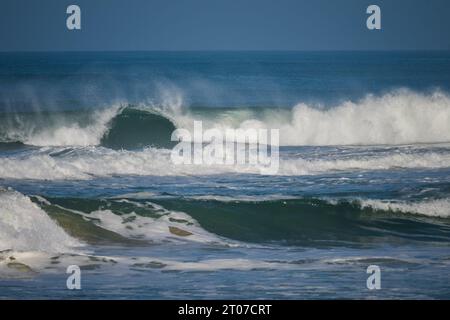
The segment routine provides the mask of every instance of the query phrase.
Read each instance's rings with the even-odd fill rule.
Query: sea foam
[[[38,206],[30,200],[30,198],[16,191],[9,189],[0,189],[0,251],[7,250],[26,252],[37,251],[51,253],[73,252],[75,247],[81,246],[82,244],[65,233],[65,231],[60,227]]]
[[[297,104],[291,109],[277,108],[251,109],[253,108],[231,110],[207,115],[188,113],[171,115],[177,125],[184,128],[191,128],[194,120],[204,120],[204,128],[216,128],[220,129],[235,128],[247,129],[251,128],[280,129],[280,145],[284,146],[325,145],[389,145],[446,142],[450,141],[450,96],[441,92],[435,92],[431,94],[416,93],[408,90],[400,90],[380,96],[369,95],[357,102],[347,101],[340,104],[326,107],[302,103]]]
[[[436,217],[445,218],[450,217],[450,199],[444,198],[446,199],[433,199],[425,200],[418,202],[387,201],[379,200],[365,199],[367,200],[359,200],[360,206],[363,208],[371,208],[377,210],[389,211],[401,213],[410,213],[423,215],[431,217]]]
[[[211,175],[220,174],[261,174],[262,164],[250,164],[216,165],[175,164],[171,162],[169,149],[162,149],[148,148],[139,151],[113,150],[101,147],[89,147],[84,148],[74,149],[60,155],[54,155],[55,151],[51,152],[44,151],[21,157],[0,157],[0,178],[17,179],[58,180],[86,180],[98,177],[110,177],[115,175],[156,176]],[[437,169],[450,167],[450,152],[446,151],[437,152],[432,149],[426,152],[406,153],[396,148],[390,152],[380,156],[376,154],[362,155],[357,154],[350,157],[334,159],[321,158],[309,159],[301,156],[281,157],[279,164],[279,169],[276,175],[296,176],[338,172],[338,171],[408,169]]]

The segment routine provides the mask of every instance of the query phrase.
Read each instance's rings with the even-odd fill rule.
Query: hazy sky
[[[350,50],[439,49],[450,50],[450,0],[253,0],[44,0],[0,0],[0,51],[55,50]],[[369,31],[366,27],[366,8],[371,4],[380,5],[382,13],[382,31]],[[66,7],[71,4],[80,5],[82,13],[82,30],[70,31],[66,28]]]

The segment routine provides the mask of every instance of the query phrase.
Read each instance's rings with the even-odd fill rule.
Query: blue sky
[[[429,50],[450,50],[450,16],[450,1],[446,0],[254,0],[44,0],[0,0],[0,51],[109,50]],[[380,5],[382,12],[382,31],[369,31],[366,27],[366,8],[371,4]],[[82,30],[70,31],[66,28],[66,7],[71,4],[80,5],[82,12]]]

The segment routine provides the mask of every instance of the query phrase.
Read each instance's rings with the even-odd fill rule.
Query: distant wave
[[[412,201],[408,202],[400,200],[395,201],[391,200],[361,199],[348,199],[344,198],[339,200],[333,199],[304,199],[304,201],[314,204],[316,200],[320,202],[323,201],[331,205],[337,206],[342,204],[351,205],[358,208],[363,211],[368,209],[377,212],[381,212],[394,214],[413,214],[431,217],[446,218],[450,217],[450,198],[436,199],[431,199],[419,201]],[[299,199],[292,196],[278,195],[277,194],[264,196],[252,196],[232,197],[212,195],[185,197],[186,200],[203,201],[209,201],[221,203],[250,203],[261,204],[273,202],[279,202],[284,205],[288,201]],[[158,199],[158,195],[152,195],[136,193],[136,194],[121,195],[122,197],[134,199]]]
[[[280,129],[280,146],[326,145],[387,145],[450,142],[450,97],[444,93],[421,94],[406,90],[402,90],[379,96],[370,95],[357,102],[348,101],[336,106],[327,107],[310,105],[299,103],[291,109],[281,108],[187,108],[182,106],[182,101],[175,100],[174,104],[163,108],[143,105],[123,107],[118,105],[84,114],[71,113],[3,114],[0,118],[0,142],[17,142],[39,146],[96,146],[101,145],[115,149],[133,149],[147,146],[166,147],[173,145],[170,141],[170,134],[176,127],[181,128],[192,129],[194,120],[202,120],[204,129],[211,128],[225,129],[230,128],[257,128]]]

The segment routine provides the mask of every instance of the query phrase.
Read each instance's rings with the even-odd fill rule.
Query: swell
[[[347,200],[331,201],[312,198],[294,199],[259,201],[234,201],[179,199],[163,199],[154,201],[170,210],[182,210],[197,220],[206,230],[224,237],[246,242],[271,242],[309,246],[326,245],[368,245],[381,242],[388,243],[400,243],[406,240],[420,241],[445,242],[450,241],[450,226],[449,222],[450,202],[445,200],[445,218],[438,218],[432,211],[433,204],[427,207],[423,204],[419,204],[419,211],[414,204],[404,205],[381,205],[381,201],[364,202],[357,200]]]
[[[203,128],[232,129],[264,128],[280,130],[280,146],[349,145],[389,145],[450,142],[450,98],[446,93],[438,92],[423,94],[405,90],[401,90],[378,96],[369,95],[358,101],[349,101],[333,106],[309,105],[301,102],[290,109],[273,107],[269,108],[183,108],[183,102],[177,100],[168,106],[139,105],[133,107],[113,106],[93,112],[70,112],[1,114],[0,119],[0,142],[21,142],[27,144],[41,146],[96,146],[101,145],[115,149],[134,149],[147,146],[162,147],[169,147],[173,145],[170,141],[170,135],[176,127],[192,130],[194,120],[203,121]]]
[[[85,243],[99,244],[144,245],[170,242],[175,244],[191,242],[225,245],[260,244],[295,245],[312,247],[329,246],[368,246],[383,243],[398,244],[415,242],[450,242],[450,199],[440,199],[405,203],[376,200],[346,199],[334,200],[311,198],[269,199],[251,199],[239,200],[220,197],[188,198],[173,197],[138,199],[122,197],[111,199],[93,199],[81,198],[26,196],[10,189],[0,191],[0,250],[56,252],[68,253]]]
[[[155,243],[192,241],[203,243],[216,243],[230,245],[241,243],[259,243],[284,245],[319,246],[363,246],[381,243],[399,244],[412,241],[425,242],[450,242],[450,225],[449,218],[450,202],[446,199],[426,203],[391,203],[378,200],[349,200],[343,199],[335,201],[313,198],[257,200],[234,200],[183,198],[119,199],[47,198],[34,197],[33,200],[65,229],[68,234],[84,241],[95,243],[119,243],[133,245],[140,241]],[[436,206],[443,207],[436,212]]]

